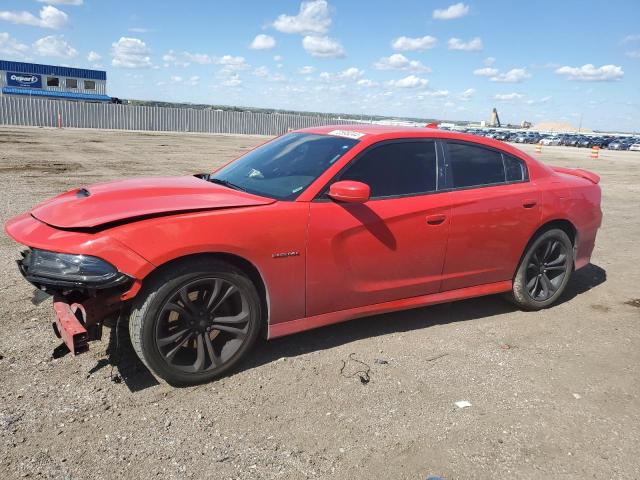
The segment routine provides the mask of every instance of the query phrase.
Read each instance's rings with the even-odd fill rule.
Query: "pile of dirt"
[[[578,132],[578,128],[566,122],[543,122],[536,124],[533,128],[534,130],[543,131],[572,132]],[[592,130],[584,127],[579,129],[581,133],[585,133],[592,132]]]

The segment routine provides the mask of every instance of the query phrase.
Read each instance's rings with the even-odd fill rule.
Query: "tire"
[[[260,332],[262,315],[260,298],[255,286],[245,274],[234,266],[222,261],[200,259],[181,262],[163,271],[148,281],[133,302],[129,322],[129,331],[133,347],[140,359],[154,375],[173,385],[189,385],[207,382],[220,377],[227,373],[245,357],[254,344]]]
[[[549,229],[537,235],[530,243],[519,265],[514,278],[512,292],[508,299],[524,310],[538,310],[546,308],[555,303],[562,294],[566,287],[574,268],[573,257],[573,245],[567,234],[562,229]]]

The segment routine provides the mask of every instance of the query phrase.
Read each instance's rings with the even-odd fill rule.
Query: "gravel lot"
[[[14,262],[20,250],[3,232],[0,236],[0,327],[0,476],[5,479],[26,477],[65,478],[355,478],[424,479],[431,474],[451,479],[493,478],[640,479],[640,300],[640,236],[640,152],[602,152],[599,160],[588,159],[591,150],[543,146],[542,160],[558,165],[586,167],[602,175],[604,222],[591,265],[576,273],[561,303],[545,312],[522,313],[495,296],[363,319],[259,344],[251,359],[231,376],[210,384],[180,390],[156,382],[133,357],[122,327],[119,354],[115,351],[117,332],[106,330],[102,341],[93,343],[88,354],[52,359],[52,351],[59,343],[50,330],[53,314],[50,300],[36,306],[31,303],[32,289],[19,274]],[[2,223],[38,202],[71,187],[128,176],[176,174],[209,170],[261,141],[262,137],[183,134],[162,134],[0,127],[0,179],[3,189],[0,213]],[[354,373],[363,366],[349,359],[350,354],[371,367],[371,382],[364,385]],[[460,410],[454,402],[467,399],[472,406]]]

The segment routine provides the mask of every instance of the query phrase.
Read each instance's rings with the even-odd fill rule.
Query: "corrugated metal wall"
[[[353,122],[322,115],[315,116],[307,115],[256,113],[153,107],[75,102],[27,97],[0,96],[0,124],[53,127],[58,127],[58,114],[61,114],[62,127],[157,131],[279,135],[289,130],[331,124],[348,124]]]

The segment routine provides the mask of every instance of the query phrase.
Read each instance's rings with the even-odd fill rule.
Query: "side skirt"
[[[432,305],[470,298],[507,292],[512,289],[512,280],[481,285],[432,294],[359,307],[307,317],[280,323],[269,325],[268,330],[268,339],[275,338],[328,325],[368,316]]]

